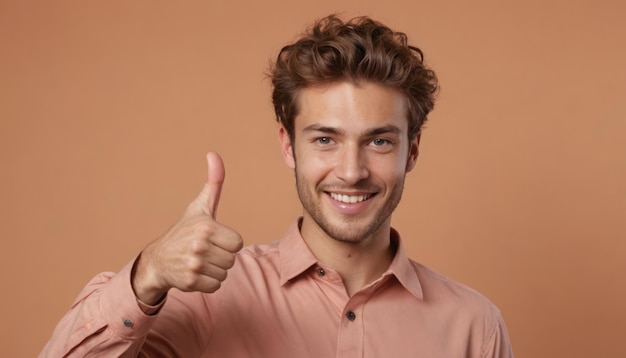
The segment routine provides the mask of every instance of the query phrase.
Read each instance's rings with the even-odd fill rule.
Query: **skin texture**
[[[406,99],[398,90],[365,81],[356,85],[348,82],[339,82],[314,86],[303,89],[299,96],[299,113],[295,120],[295,131],[292,139],[282,127],[279,133],[284,158],[288,166],[295,169],[298,193],[304,209],[301,233],[314,254],[324,263],[336,268],[341,274],[350,293],[372,281],[388,267],[393,254],[389,247],[389,234],[391,215],[401,198],[405,176],[414,166],[417,158],[419,137],[409,140],[407,133],[408,128]],[[347,203],[337,200],[336,194],[354,196],[355,203]]]

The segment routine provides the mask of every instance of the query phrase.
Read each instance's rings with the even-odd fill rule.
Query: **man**
[[[424,66],[420,49],[407,45],[406,37],[369,18],[358,18],[345,22],[332,15],[317,22],[299,41],[283,48],[271,70],[275,111],[280,124],[279,137],[285,164],[294,169],[303,215],[278,242],[244,248],[237,232],[219,223],[215,217],[224,176],[224,165],[216,153],[207,154],[208,180],[199,196],[189,206],[180,220],[165,234],[148,246],[118,274],[102,273],[88,284],[56,329],[41,356],[279,357],[513,357],[505,325],[497,308],[479,294],[407,258],[398,233],[390,227],[391,215],[401,198],[405,176],[416,164],[421,127],[433,107],[437,83],[436,75]]]

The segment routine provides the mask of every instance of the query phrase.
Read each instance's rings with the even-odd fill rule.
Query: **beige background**
[[[200,1],[188,3],[163,1],[1,1],[0,6],[0,155],[1,319],[0,349],[5,357],[35,357],[82,286],[98,271],[117,271],[147,243],[169,227],[200,188],[205,174],[204,152],[218,150],[226,162],[227,178],[219,213],[220,220],[241,232],[248,244],[276,240],[300,211],[291,173],[282,162],[264,72],[270,59],[311,20],[331,12],[371,15],[408,34],[425,52],[427,61],[437,71],[443,86],[437,106],[424,135],[417,169],[408,176],[406,193],[394,220],[414,258],[484,293],[503,310],[517,357],[626,357],[626,279],[626,100],[626,9],[622,1],[336,1]]]

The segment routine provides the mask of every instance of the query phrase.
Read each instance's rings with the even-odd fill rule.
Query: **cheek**
[[[320,155],[311,155],[314,153],[303,151],[299,151],[296,157],[296,170],[300,178],[314,184],[323,181],[332,171],[332,161]]]
[[[390,161],[386,160],[373,163],[369,168],[371,176],[375,177],[389,185],[397,182],[399,178],[403,178],[406,174],[406,163],[404,160],[400,160]]]

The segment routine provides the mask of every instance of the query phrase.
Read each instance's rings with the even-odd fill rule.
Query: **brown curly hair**
[[[428,113],[433,109],[438,85],[437,77],[432,70],[425,67],[421,49],[407,44],[407,37],[404,33],[392,31],[389,27],[368,17],[357,17],[344,22],[334,14],[316,21],[295,43],[283,47],[269,72],[273,87],[272,97],[277,121],[284,126],[290,137],[294,139],[294,119],[298,113],[298,96],[299,90],[313,84],[338,81],[350,81],[355,84],[361,81],[371,81],[397,88],[405,94],[408,100],[409,139],[415,138],[427,118]]]

